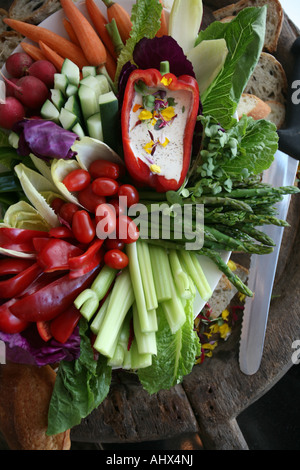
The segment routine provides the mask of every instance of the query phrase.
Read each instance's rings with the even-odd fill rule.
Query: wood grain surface
[[[245,409],[269,390],[291,367],[292,343],[300,337],[300,309],[299,304],[300,266],[300,232],[299,227],[300,197],[292,197],[288,219],[292,227],[285,230],[280,255],[268,323],[263,357],[259,371],[254,376],[246,376],[239,370],[238,357],[240,330],[238,324],[230,338],[216,349],[212,358],[205,360],[203,364],[195,366],[191,374],[185,378],[183,383],[168,391],[163,391],[150,396],[143,389],[134,374],[115,371],[113,375],[113,381],[109,395],[100,407],[71,431],[72,442],[128,443],[159,440],[171,438],[187,433],[199,433],[204,450],[247,450],[247,444],[237,424],[236,417]],[[300,32],[285,14],[281,35],[275,55],[282,64],[289,80],[293,70],[293,57],[289,49]],[[212,11],[233,2],[222,0],[204,0],[205,11],[204,24],[208,24],[213,20]],[[1,8],[8,8],[12,1],[4,0],[1,4]],[[245,258],[242,262],[249,263],[249,258]]]

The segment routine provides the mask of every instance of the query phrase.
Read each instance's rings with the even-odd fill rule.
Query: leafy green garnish
[[[90,414],[106,397],[109,391],[111,380],[111,368],[107,364],[107,359],[103,356],[99,356],[98,360],[95,360],[89,337],[87,336],[88,326],[86,320],[82,318],[80,321],[80,334],[81,338],[80,347],[80,358],[72,362],[62,361],[60,364],[50,404],[48,416],[48,425],[47,434],[52,435],[63,432],[72,427],[80,423],[82,419]]]
[[[165,389],[169,389],[177,384],[182,382],[183,377],[190,373],[195,363],[195,359],[200,353],[201,347],[198,336],[194,330],[194,319],[193,300],[187,300],[185,305],[186,321],[184,325],[173,335],[171,331],[165,316],[159,307],[157,314],[159,327],[156,335],[157,347],[157,355],[153,357],[151,366],[138,371],[139,380],[145,389],[151,394],[156,393],[160,390]]]
[[[218,39],[225,38],[228,50],[228,54],[222,70],[201,97],[203,108],[203,114],[213,116],[223,127],[228,128],[233,124],[233,116],[242,93],[259,59],[264,43],[266,18],[267,6],[257,8],[251,7],[243,9],[232,21],[228,23],[214,22],[203,31],[200,32],[197,40],[196,45],[205,40]]]
[[[115,79],[115,83],[116,85],[122,68],[127,62],[132,60],[133,53],[135,46],[141,39],[146,38],[152,39],[160,28],[160,21],[162,9],[162,6],[158,0],[137,0],[136,4],[133,5],[131,14],[132,28],[129,39],[127,41],[118,58],[117,69]]]

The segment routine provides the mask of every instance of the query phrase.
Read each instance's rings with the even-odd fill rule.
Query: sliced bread
[[[237,108],[238,118],[240,119],[244,114],[256,120],[263,119],[267,118],[271,111],[271,107],[255,95],[244,93],[241,97],[240,101]]]
[[[288,86],[285,72],[279,61],[271,54],[264,52],[261,55],[257,65],[245,88],[244,92],[247,93],[252,94],[264,101],[275,100],[285,105]]]
[[[267,16],[266,29],[265,42],[264,46],[267,51],[272,52],[276,51],[277,47],[278,40],[281,32],[283,20],[284,16],[283,9],[279,0],[241,0],[236,3],[230,4],[223,8],[217,10],[213,12],[215,18],[219,21],[227,17],[235,16],[243,9],[249,7],[261,7],[267,4]]]
[[[266,103],[271,109],[271,111],[267,118],[270,121],[274,123],[277,127],[277,129],[279,129],[284,126],[286,114],[286,110],[285,105],[277,101],[271,100],[266,102]]]
[[[0,35],[0,67],[2,67],[8,58],[19,44],[22,41],[23,37],[22,35],[14,31],[8,31],[1,34]]]
[[[8,13],[5,9],[1,8],[0,9],[0,34],[7,31],[8,29],[8,27],[3,21],[4,18],[8,17]]]
[[[10,18],[19,19],[17,20],[24,21],[34,24],[38,24],[56,11],[61,8],[59,0],[14,0],[8,12]]]

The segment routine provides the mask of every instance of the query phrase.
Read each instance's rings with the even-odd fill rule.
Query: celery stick
[[[191,297],[190,282],[187,273],[183,270],[176,250],[170,250],[169,255],[170,265],[174,280],[178,293],[181,298],[187,299]]]
[[[141,328],[143,332],[147,332],[151,331],[150,323],[147,309],[140,268],[137,252],[137,242],[126,245],[126,252],[129,259],[129,263],[128,266],[135,298],[140,319]]]
[[[192,256],[191,258],[191,253],[183,250],[178,253],[180,259],[184,266],[186,271],[192,279],[195,284],[198,291],[201,297],[204,301],[208,301],[211,296],[211,289],[207,283],[207,281],[204,282],[205,277],[203,273],[203,275],[199,276],[199,272],[195,265]]]
[[[135,370],[148,367],[152,365],[152,354],[140,354],[138,351],[137,344],[135,340],[132,343],[130,350],[131,354],[131,369]]]
[[[151,332],[155,332],[158,331],[158,325],[157,318],[156,309],[154,310],[149,310],[148,313],[150,325]]]
[[[171,299],[172,295],[171,285],[170,284],[172,276],[167,252],[165,248],[160,247],[152,245],[149,245],[149,250],[152,268],[155,286],[157,298],[158,302],[160,302]]]
[[[123,363],[125,354],[124,352],[124,348],[120,345],[118,343],[116,349],[112,358],[108,360],[107,364],[112,367],[114,368],[121,367]]]
[[[171,332],[174,334],[182,327],[186,320],[186,316],[183,304],[176,290],[175,284],[174,282],[171,283],[172,295],[170,300],[165,301],[161,303],[161,306],[168,322]]]
[[[126,350],[124,354],[124,361],[123,359],[122,369],[126,370],[130,370],[132,368],[131,365],[131,347],[130,350]]]
[[[134,294],[128,267],[122,271],[122,272],[116,279],[114,286],[111,292],[111,296],[105,316],[102,322],[101,327],[94,344],[94,348],[103,355],[110,357],[114,352],[113,348],[118,338],[122,325],[127,313],[131,307],[134,301]]]
[[[99,300],[102,300],[106,294],[108,290],[116,276],[117,272],[117,270],[109,267],[110,266],[105,265],[91,285],[91,289],[97,293]]]
[[[99,300],[97,294],[91,289],[86,289],[82,292],[81,292],[74,302],[75,307],[78,309],[83,316],[85,318],[86,318],[88,322],[96,312],[99,305]]]
[[[117,341],[117,345],[113,357],[108,361],[108,365],[115,367],[121,367],[124,361],[126,352],[128,351],[128,346],[130,334],[130,325],[132,317],[132,313],[133,312],[129,311],[124,321]]]
[[[136,303],[134,303],[132,308],[133,312],[133,318],[134,336],[137,346],[138,352],[141,354],[157,354],[156,335],[154,331],[149,333],[143,333],[141,330],[139,318]]]
[[[152,269],[150,255],[149,250],[149,246],[145,243],[140,240],[137,243],[137,252],[141,275],[144,291],[146,303],[147,310],[153,310],[157,308],[158,304],[155,287]]]
[[[101,325],[106,313],[109,303],[111,295],[111,292],[110,292],[94,318],[90,326],[91,330],[94,334],[98,334],[100,330]]]
[[[204,292],[206,292],[205,300],[209,300],[213,293],[211,288],[204,273],[199,260],[196,254],[190,251],[190,255],[198,275],[198,277],[201,281],[203,288]]]

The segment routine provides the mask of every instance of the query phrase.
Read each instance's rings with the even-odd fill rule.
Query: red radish
[[[15,78],[19,78],[25,75],[28,69],[32,64],[33,60],[29,55],[24,52],[19,52],[12,54],[6,61],[6,69],[10,76]]]
[[[45,83],[48,88],[53,88],[54,82],[54,74],[58,72],[57,71],[54,65],[50,62],[46,60],[37,60],[30,66],[28,70],[28,74],[31,76],[37,77],[38,78]]]
[[[6,97],[13,96],[14,96],[14,88],[11,84],[11,83],[16,84],[18,80],[18,78],[10,78],[10,82],[12,83],[6,82]]]
[[[0,127],[7,129],[12,129],[13,125],[17,122],[21,120],[25,117],[25,111],[23,105],[14,97],[8,97],[5,103],[0,105]]]
[[[46,100],[48,96],[49,91],[45,84],[39,79],[35,77],[31,76],[26,76],[19,79],[15,86],[15,97],[20,100],[22,104],[30,109],[36,110],[40,108]]]

